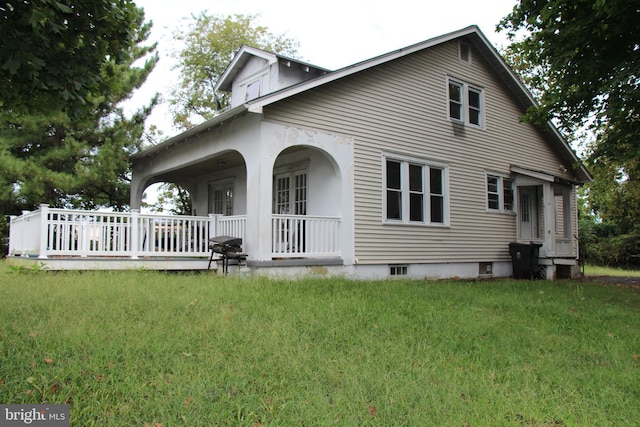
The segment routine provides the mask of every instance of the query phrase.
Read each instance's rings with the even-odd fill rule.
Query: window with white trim
[[[483,91],[482,89],[464,82],[452,79],[448,79],[449,119],[466,124],[480,127],[484,127],[484,108]]]
[[[273,192],[274,196],[273,212],[277,214],[307,215],[307,198],[308,196],[307,169],[290,172],[277,174],[274,178],[274,188]]]
[[[222,181],[216,182],[209,184],[208,195],[208,213],[219,214],[228,216],[233,215],[233,180],[226,180]]]
[[[384,220],[390,223],[397,222],[401,223],[434,224],[441,225],[447,223],[447,167],[443,165],[431,164],[423,160],[390,156],[384,158],[385,200]]]
[[[514,185],[513,180],[508,177],[499,175],[487,174],[486,179],[487,205],[487,209],[491,211],[508,212],[513,212],[514,208]]]

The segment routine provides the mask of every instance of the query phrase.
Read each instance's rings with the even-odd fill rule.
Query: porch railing
[[[211,215],[205,217],[146,214],[135,212],[100,212],[51,208],[42,204],[38,210],[10,218],[9,254],[15,256],[35,256],[42,258],[57,256],[102,257],[106,256],[135,258],[144,257],[205,257],[209,255],[208,241],[210,237],[224,235],[239,237],[246,243],[246,215],[231,216]],[[271,257],[275,258],[318,257],[340,257],[340,217],[285,215],[272,215]]]
[[[121,256],[133,258],[155,256],[190,257],[207,256],[209,252],[208,241],[211,236],[227,234],[245,239],[246,216],[224,217],[220,215],[211,215],[206,217],[142,214],[134,211],[129,213],[99,212],[50,208],[42,204],[39,210],[32,212],[25,212],[20,216],[11,218],[9,242],[9,254],[20,256],[37,256],[42,259],[51,256]]]
[[[313,257],[340,256],[340,242],[339,235],[340,218],[303,215],[272,215],[272,257],[277,258]]]

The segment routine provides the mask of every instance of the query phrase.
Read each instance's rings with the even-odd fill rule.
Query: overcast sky
[[[399,0],[382,2],[346,0],[325,0],[317,2],[295,2],[284,0],[136,0],[136,4],[144,9],[147,20],[153,21],[151,40],[159,43],[160,62],[147,81],[132,100],[132,105],[148,100],[155,91],[166,94],[177,78],[176,72],[171,72],[171,51],[174,47],[171,36],[172,31],[179,26],[181,20],[206,9],[211,14],[226,16],[232,14],[259,14],[258,22],[275,34],[284,34],[300,43],[298,51],[300,59],[328,69],[336,69],[475,24],[479,27],[497,48],[506,45],[505,35],[495,33],[495,25],[512,10],[517,0],[446,0]],[[167,137],[174,134],[166,106],[159,106],[149,121],[164,131]]]

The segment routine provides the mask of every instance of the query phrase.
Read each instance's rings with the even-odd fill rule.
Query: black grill
[[[240,262],[246,259],[247,254],[242,252],[242,238],[240,238],[229,236],[217,236],[209,239],[209,248],[211,252],[208,268],[210,268],[214,254],[221,254],[223,265],[223,272],[226,274],[228,270],[229,259],[233,259],[238,260],[240,266]]]

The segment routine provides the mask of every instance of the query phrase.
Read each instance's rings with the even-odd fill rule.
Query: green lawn
[[[640,277],[640,271],[632,271],[609,267],[605,267],[590,265],[585,265],[585,276],[621,276],[636,277]]]
[[[0,403],[69,403],[73,426],[268,426],[401,426],[640,426],[640,290],[565,281],[395,281],[361,282],[334,279],[282,280],[222,278],[206,274],[168,274],[153,272],[16,272],[2,263],[0,291]]]

